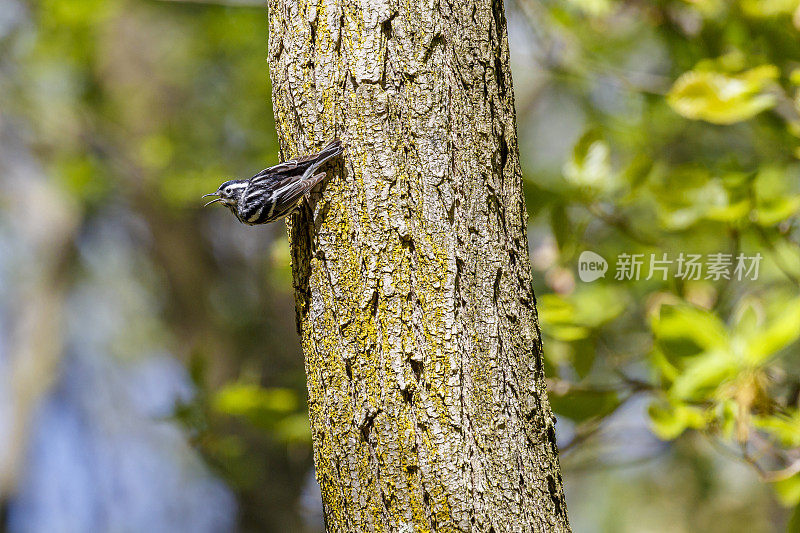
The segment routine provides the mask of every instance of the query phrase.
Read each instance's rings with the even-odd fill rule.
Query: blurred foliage
[[[650,428],[660,439],[683,439],[688,431],[702,435],[727,456],[737,457],[773,487],[785,506],[800,503],[800,359],[800,179],[800,4],[795,0],[717,0],[638,2],[572,0],[568,2],[518,0],[516,6],[534,31],[532,61],[542,68],[529,104],[534,114],[549,115],[537,106],[556,105],[548,128],[566,108],[578,109],[567,114],[574,149],[563,160],[537,161],[540,140],[522,155],[528,159],[534,264],[545,276],[537,291],[554,410],[576,424],[573,440],[581,443],[600,431],[613,412],[635,397],[648,397]],[[717,277],[704,269],[698,280],[677,275],[680,254],[698,254],[706,269],[712,254],[763,256],[757,276],[732,275]],[[588,284],[577,279],[578,257],[583,250],[591,250],[609,261],[608,274]],[[643,254],[639,279],[616,275],[621,254]],[[667,259],[668,276],[648,270],[654,260]],[[526,130],[537,140],[537,126],[532,123]]]
[[[125,274],[136,278],[136,290],[147,291],[153,306],[139,305],[132,316],[158,324],[145,330],[146,339],[135,338],[136,324],[107,351],[142,358],[152,349],[165,349],[184,361],[198,388],[193,402],[177,406],[175,415],[212,467],[237,492],[241,529],[263,531],[303,531],[316,525],[306,523],[297,502],[312,466],[302,359],[295,331],[291,280],[283,225],[255,230],[241,226],[221,210],[201,210],[200,195],[213,190],[227,177],[250,175],[278,160],[278,147],[273,123],[266,55],[269,19],[262,5],[125,0],[45,0],[27,3],[5,0],[0,3],[0,128],[20,140],[42,165],[48,185],[70,199],[83,214],[76,247],[88,251],[98,227],[115,233],[118,246],[130,251],[123,257],[133,263]],[[96,275],[115,261],[115,257],[77,256],[75,283],[123,285],[124,279]],[[116,305],[133,305],[138,297],[133,293]]]
[[[609,0],[515,0],[508,3],[515,84],[535,280],[552,404],[560,419],[564,472],[573,519],[607,531],[639,531],[638,507],[676,525],[674,531],[761,531],[790,515],[771,508],[769,497],[728,474],[724,464],[747,465],[787,508],[800,503],[800,345],[800,3],[796,0],[658,0],[650,3]],[[302,531],[299,503],[311,461],[302,360],[295,332],[288,249],[282,224],[255,229],[239,225],[223,210],[200,211],[199,197],[227,177],[248,175],[278,160],[266,60],[267,18],[263,6],[230,0],[230,5],[152,0],[2,0],[0,22],[0,128],[13,131],[43,166],[49,184],[76,204],[84,217],[76,246],[83,250],[97,228],[114,228],[133,265],[126,272],[148,296],[141,302],[129,295],[132,314],[150,313],[145,343],[123,338],[109,351],[133,358],[142,345],[165,348],[185,362],[199,390],[193,402],[177,406],[175,414],[206,458],[238,493],[243,530]],[[763,255],[757,279],[679,279],[674,261],[665,280],[647,271],[651,258],[684,254]],[[597,443],[607,434],[611,449],[627,449],[635,431],[614,429],[620,420],[642,422],[663,442],[643,441],[644,454],[618,459]],[[576,481],[587,464],[598,470],[652,460],[656,469],[606,478],[594,486]],[[589,283],[576,278],[578,258],[584,249],[596,252],[610,262],[606,276]],[[97,258],[77,257],[77,281],[115,283],[97,276],[115,257]],[[640,279],[616,279],[619,254],[644,254]],[[795,509],[789,527],[800,522]]]

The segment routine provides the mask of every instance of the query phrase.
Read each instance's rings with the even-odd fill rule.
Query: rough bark
[[[275,114],[282,151],[286,158],[318,148],[336,134],[347,146],[342,162],[332,170],[320,194],[290,221],[296,304],[306,363],[316,474],[320,483],[328,531],[569,531],[551,413],[545,392],[535,300],[532,293],[505,19],[501,0],[270,0],[270,66]]]

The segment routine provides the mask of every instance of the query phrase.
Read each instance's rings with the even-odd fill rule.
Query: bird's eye
[[[232,188],[228,187],[227,187],[224,192],[227,194],[231,194],[232,190]]]

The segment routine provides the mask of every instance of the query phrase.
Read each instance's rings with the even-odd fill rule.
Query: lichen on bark
[[[270,68],[276,122],[283,153],[286,158],[318,148],[336,134],[346,145],[346,152],[312,202],[289,221],[296,306],[306,364],[315,463],[328,531],[569,531],[555,442],[554,421],[546,396],[527,242],[505,21],[501,0],[270,0]]]

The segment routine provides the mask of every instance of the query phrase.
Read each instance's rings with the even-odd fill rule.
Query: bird
[[[314,173],[326,162],[344,152],[341,140],[334,139],[318,152],[293,159],[265,169],[248,179],[236,179],[223,182],[215,192],[203,195],[203,198],[213,196],[217,197],[207,203],[203,207],[216,203],[220,203],[229,209],[240,222],[249,225],[264,224],[278,220],[294,212],[311,189],[325,178],[325,172]]]

